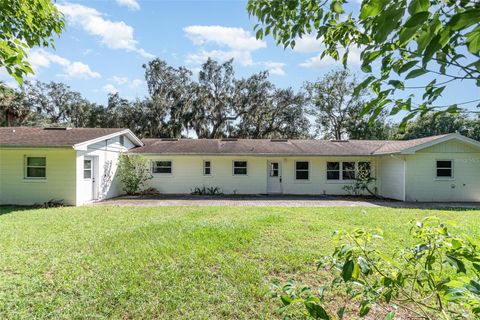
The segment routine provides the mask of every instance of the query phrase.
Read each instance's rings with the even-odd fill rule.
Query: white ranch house
[[[127,129],[75,128],[37,128],[17,127],[13,128],[0,128],[0,204],[30,205],[51,200],[63,200],[66,204],[78,205],[122,195],[122,186],[116,174],[118,158],[121,153],[141,154],[150,160],[153,177],[147,184],[165,194],[189,194],[194,187],[209,186],[219,186],[224,194],[263,194],[338,195],[347,194],[343,187],[352,183],[359,170],[367,170],[376,180],[371,186],[379,196],[404,201],[435,201],[480,202],[480,142],[455,134],[449,134],[406,141],[351,140],[347,141],[268,139],[140,139]]]

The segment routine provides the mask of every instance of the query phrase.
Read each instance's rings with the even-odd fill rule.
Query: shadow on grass
[[[30,206],[24,206],[6,205],[0,205],[0,216],[3,215],[21,211],[33,210],[38,209],[38,207]]]

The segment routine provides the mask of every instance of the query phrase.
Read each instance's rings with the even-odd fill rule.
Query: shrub
[[[222,195],[221,188],[217,186],[208,187],[204,186],[200,187],[195,187],[191,192],[192,195]]]
[[[383,313],[382,319],[394,319],[397,313],[421,319],[445,319],[478,318],[480,314],[480,252],[475,241],[465,236],[456,236],[451,234],[446,226],[434,218],[428,218],[421,222],[416,222],[410,231],[414,244],[392,255],[381,250],[381,235],[360,229],[352,233],[344,233],[339,236],[342,243],[335,249],[333,254],[320,260],[317,268],[327,270],[333,274],[334,278],[331,284],[322,286],[315,291],[310,287],[290,281],[282,285],[275,285],[276,295],[281,301],[286,318],[305,317],[320,319],[342,319],[345,313],[358,309],[358,316],[363,317],[368,316],[371,310],[376,309],[375,318]],[[344,295],[350,303],[340,304],[335,313],[331,312],[324,297],[328,290],[337,296]]]
[[[359,171],[355,180],[351,185],[344,185],[343,189],[353,195],[360,195],[364,193],[364,191],[366,191],[371,195],[375,197],[377,197],[377,195],[371,190],[370,189],[370,185],[376,181],[376,179],[370,176],[370,173],[365,171]]]
[[[138,193],[141,189],[145,182],[154,177],[149,173],[148,161],[147,159],[138,155],[126,155],[122,154],[119,159],[119,163],[117,173],[119,177],[123,184],[123,188],[126,193],[130,195]]]

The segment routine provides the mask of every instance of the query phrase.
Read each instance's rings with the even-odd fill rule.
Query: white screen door
[[[278,193],[282,193],[282,184],[281,186],[282,180],[281,163],[278,161],[268,161],[267,164],[268,165],[267,172],[267,193],[272,193],[273,194]]]
[[[92,157],[84,157],[83,177],[84,179],[84,186],[86,194],[87,200],[94,200],[95,198],[95,185],[94,158]]]

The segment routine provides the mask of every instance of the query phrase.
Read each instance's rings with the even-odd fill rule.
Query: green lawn
[[[56,318],[123,318],[197,318],[201,319],[232,318],[279,318],[278,305],[269,298],[269,284],[273,279],[304,278],[309,275],[316,275],[315,264],[318,257],[330,253],[333,247],[331,235],[334,230],[353,229],[360,227],[383,228],[385,247],[390,250],[396,246],[404,246],[410,220],[430,215],[457,222],[456,230],[478,237],[480,233],[480,211],[438,211],[410,209],[363,208],[188,207],[83,207],[51,209],[27,210],[0,207],[0,318]]]

